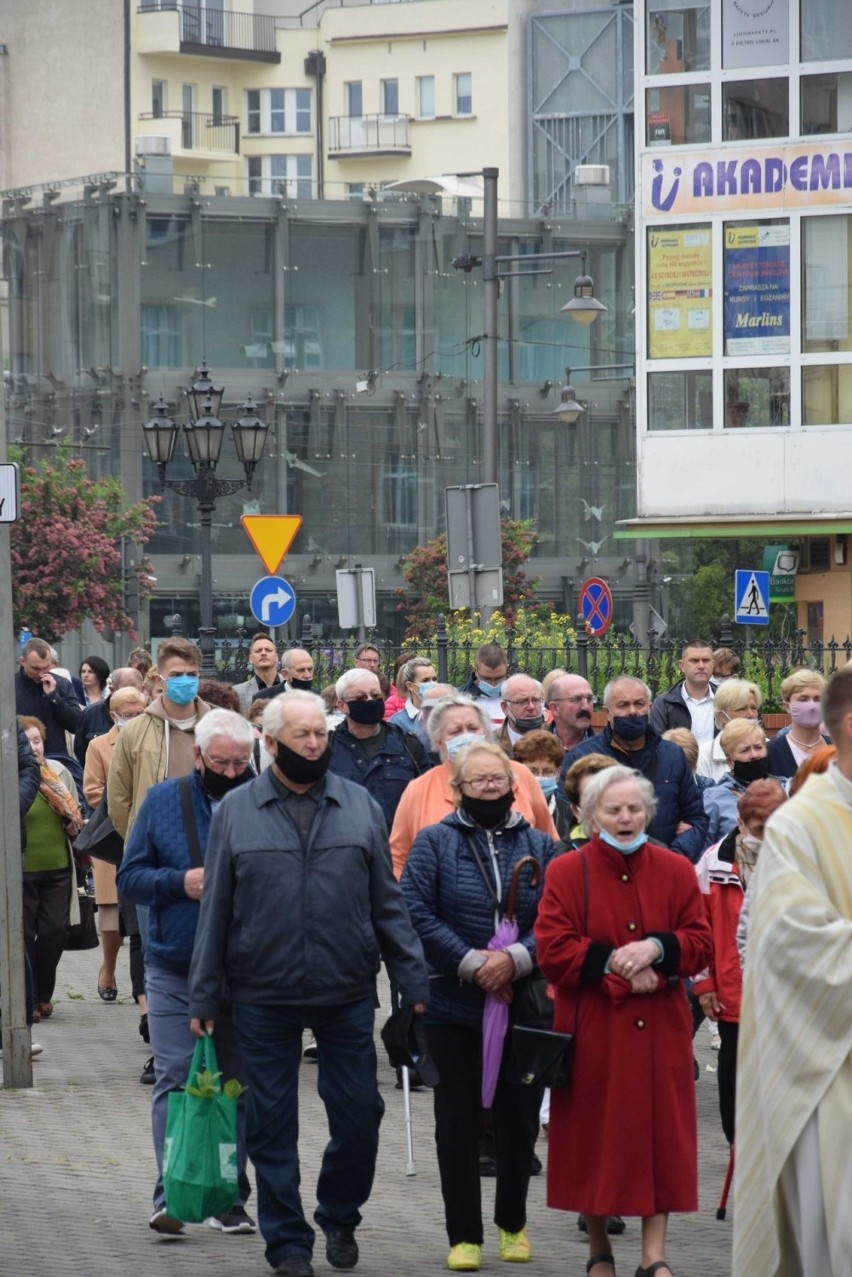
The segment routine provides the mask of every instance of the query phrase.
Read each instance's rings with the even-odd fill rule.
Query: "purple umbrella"
[[[509,1004],[499,999],[490,993],[486,993],[483,1015],[482,1106],[487,1109],[491,1107],[496,1089],[508,1023]],[[540,862],[529,855],[523,857],[515,864],[510,881],[506,911],[487,947],[489,950],[498,951],[517,941],[519,933],[516,917],[516,899],[521,871],[527,866],[531,868],[530,879],[532,887],[537,886],[541,873]]]

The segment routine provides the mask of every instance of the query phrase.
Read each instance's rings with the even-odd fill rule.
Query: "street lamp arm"
[[[233,495],[248,485],[246,480],[230,480],[218,479],[208,472],[201,472],[196,478],[185,480],[164,480],[161,486],[179,495],[191,497],[198,502],[214,501],[223,496]]]

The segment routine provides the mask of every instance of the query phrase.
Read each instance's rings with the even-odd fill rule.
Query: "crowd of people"
[[[485,1242],[481,1177],[494,1174],[498,1257],[509,1263],[532,1259],[525,1204],[542,1126],[548,1138],[548,1205],[574,1213],[589,1242],[589,1277],[613,1277],[613,1242],[630,1216],[642,1219],[637,1277],[674,1277],[665,1253],[668,1214],[698,1208],[694,1036],[706,1019],[718,1056],[720,1126],[737,1159],[734,1274],[841,1274],[852,1270],[852,1232],[843,1221],[852,1024],[844,1004],[852,974],[852,872],[843,837],[852,831],[852,663],[826,679],[815,669],[792,670],[779,689],[790,724],[768,739],[759,686],[741,677],[736,653],[696,641],[682,647],[679,682],[655,698],[639,676],[618,674],[604,688],[601,714],[587,679],[558,668],[541,681],[512,672],[498,644],[483,644],[461,689],[439,682],[429,655],[406,652],[386,678],[379,647],[366,642],[332,686],[315,691],[312,654],[256,634],[247,651],[252,676],[238,684],[202,679],[200,649],[178,636],[133,652],[120,670],[90,656],[73,679],[41,638],[25,643],[16,677],[28,1023],[51,1017],[58,964],[86,899],[94,896],[99,918],[97,994],[107,1004],[118,999],[117,956],[126,939],[140,1033],[152,1052],[139,1081],[150,1085],[155,1172],[150,1227],[163,1236],[183,1233],[185,1222],[170,1212],[162,1179],[168,1095],[185,1084],[197,1036],[213,1033],[222,1074],[248,1087],[238,1106],[236,1202],[210,1226],[239,1236],[258,1229],[249,1211],[252,1170],[268,1264],[283,1277],[311,1277],[315,1235],[299,1196],[298,1085],[300,1059],[315,1060],[329,1127],[313,1212],[331,1266],[351,1270],[360,1260],[356,1232],[372,1187],[384,1104],[377,1084],[376,979],[381,962],[416,1043],[391,1062],[408,1070],[400,1086],[434,1086],[435,1139],[451,1271],[478,1271]],[[87,818],[103,809],[125,846],[119,869],[74,850]]]

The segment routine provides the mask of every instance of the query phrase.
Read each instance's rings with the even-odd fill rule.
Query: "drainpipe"
[[[304,66],[305,75],[315,77],[316,83],[316,147],[317,199],[324,199],[324,157],[323,110],[323,81],[326,71],[326,61],[325,56],[320,50],[314,50],[309,53],[305,59]]]

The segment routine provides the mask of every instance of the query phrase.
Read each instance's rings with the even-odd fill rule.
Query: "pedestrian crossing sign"
[[[768,572],[747,569],[735,571],[735,620],[737,624],[760,625],[769,625],[770,576]]]

